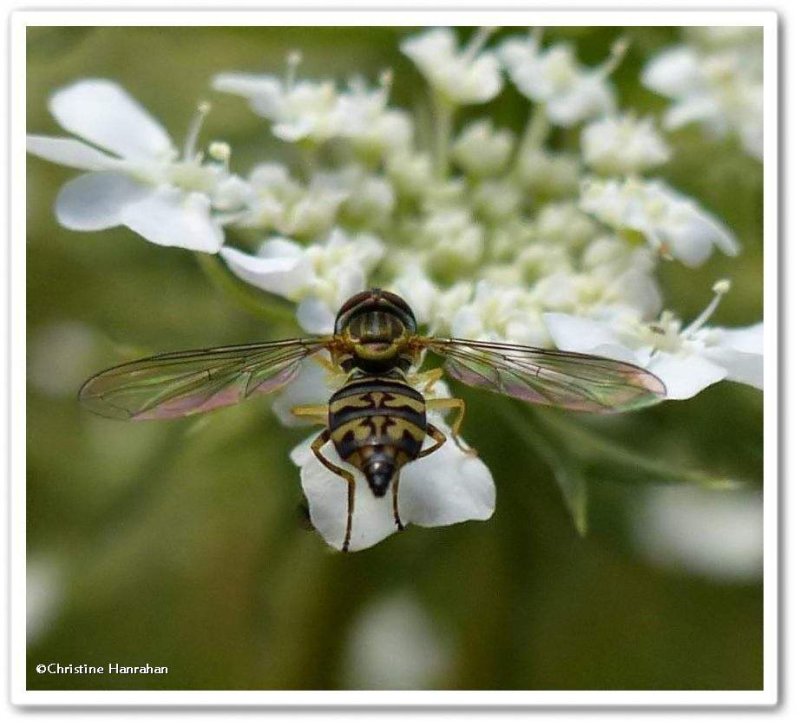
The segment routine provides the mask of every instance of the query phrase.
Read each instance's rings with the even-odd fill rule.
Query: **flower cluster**
[[[668,398],[683,399],[722,379],[761,385],[761,326],[732,330],[709,327],[707,321],[728,285],[717,284],[713,304],[686,328],[664,307],[656,270],[663,260],[696,268],[716,253],[736,255],[739,245],[732,232],[709,210],[653,174],[672,154],[655,120],[620,108],[611,78],[625,51],[625,43],[614,44],[605,63],[586,68],[569,43],[544,44],[541,33],[513,35],[488,48],[494,29],[478,29],[463,48],[453,29],[433,29],[405,38],[400,47],[428,84],[431,116],[423,130],[410,112],[390,106],[392,75],[384,72],[374,85],[359,77],[345,84],[299,79],[300,55],[290,55],[285,76],[225,72],[212,79],[214,90],[244,98],[277,139],[294,146],[305,163],[296,169],[274,162],[261,163],[245,175],[232,171],[230,146],[216,140],[199,152],[197,143],[204,106],[193,120],[182,151],[177,151],[162,126],[112,81],[84,79],[53,94],[50,107],[58,123],[81,139],[29,136],[30,153],[86,172],[62,188],[55,206],[59,222],[72,229],[95,231],[123,224],[151,242],[219,254],[235,277],[296,303],[298,322],[308,333],[330,332],[335,312],[349,296],[375,284],[403,295],[429,333],[591,352],[637,363],[663,378]],[[715,131],[734,130],[753,154],[761,146],[756,121],[760,80],[739,47],[756,42],[747,34],[695,28],[688,45],[667,51],[644,69],[643,83],[675,100],[664,121],[667,129],[698,120]],[[399,508],[408,521],[428,525],[491,515],[494,485],[483,465],[450,445],[437,456],[406,468],[436,485],[428,490],[407,484]],[[305,447],[294,451],[315,526],[331,544],[340,545],[343,527],[341,489]],[[498,127],[488,115],[459,126],[462,107],[491,102],[507,82],[530,102],[530,117],[522,132]],[[289,405],[315,394],[326,400],[322,369],[312,363],[275,403],[287,422]],[[356,510],[352,548],[366,547],[394,531],[389,509],[379,517]],[[456,467],[468,507],[456,513],[446,474]],[[558,129],[578,129],[576,148],[556,147]],[[236,242],[238,230],[261,237],[255,250]],[[363,495],[357,509],[375,506]]]
[[[663,118],[666,129],[674,129],[695,123],[700,124],[710,134],[717,137],[733,134],[749,154],[758,159],[763,158],[763,64],[762,31],[760,27],[732,26],[728,27],[694,27],[685,29],[685,43],[668,49],[650,61],[642,73],[642,83],[652,90],[670,99],[672,103]]]

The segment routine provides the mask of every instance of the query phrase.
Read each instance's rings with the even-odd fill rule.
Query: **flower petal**
[[[689,355],[683,356],[661,352],[657,352],[647,366],[648,370],[660,378],[665,385],[667,390],[666,398],[679,400],[691,398],[710,385],[726,378],[726,370],[703,357],[696,355]]]
[[[149,241],[164,246],[172,246],[210,253],[219,252],[223,242],[223,233],[219,225],[212,219],[210,211],[210,202],[207,196],[196,192],[188,193],[173,187],[160,187],[139,200],[126,206],[122,212],[122,223]]]
[[[266,251],[268,252],[281,250],[279,256],[263,256],[251,255],[226,246],[219,252],[232,271],[243,280],[261,289],[287,298],[291,297],[310,280],[313,274],[310,263],[304,256],[292,254],[291,250],[282,249],[287,246],[277,244]]]
[[[63,128],[123,157],[135,159],[143,158],[164,157],[172,152],[172,144],[165,130],[143,107],[116,83],[103,79],[90,79],[80,81],[56,92],[51,98],[49,106],[52,114]]]
[[[303,329],[310,333],[321,334],[330,334],[334,328],[335,318],[335,314],[327,304],[319,298],[310,297],[302,300],[297,309],[297,318],[300,325]]]
[[[345,480],[325,467],[312,453],[305,461],[301,469],[301,482],[309,507],[309,513],[312,524],[329,545],[339,550],[343,548],[347,521],[347,484]],[[397,530],[392,511],[392,501],[390,493],[380,498],[375,497],[362,474],[341,461],[332,443],[328,442],[321,450],[324,457],[334,464],[354,473],[356,480],[356,487],[351,537],[348,550],[355,551],[365,549],[381,541]]]
[[[732,329],[716,329],[718,344],[723,348],[729,348],[742,352],[763,355],[763,338],[764,334],[763,323],[758,323],[748,327]]]
[[[434,419],[435,425],[446,431],[448,438],[444,445],[432,455],[409,463],[401,471],[398,498],[398,507],[401,519],[405,523],[411,523],[426,527],[442,526],[470,520],[486,520],[493,515],[495,504],[495,487],[491,473],[479,457],[462,452],[453,441],[452,433],[445,429],[443,422]],[[433,445],[433,439],[427,439],[425,446]]]
[[[83,231],[95,231],[110,228],[123,224],[122,214],[126,206],[148,194],[149,188],[136,182],[126,175],[116,172],[91,172],[74,179],[64,185],[59,192],[55,205],[55,212],[59,223],[68,229]]]
[[[727,379],[739,383],[743,383],[763,390],[763,355],[743,352],[728,348],[720,348],[714,347],[706,349],[705,356],[716,364],[725,368],[727,372]]]
[[[486,520],[493,514],[495,503],[495,488],[491,473],[479,458],[464,453],[455,446],[451,433],[440,417],[433,415],[432,420],[448,437],[446,442],[434,455],[409,463],[400,471],[398,507],[402,522],[428,527],[448,525],[467,520]],[[296,447],[290,456],[301,468],[302,487],[308,501],[311,522],[323,538],[333,547],[341,549],[344,542],[347,519],[347,486],[344,479],[327,469],[310,450],[312,436]],[[340,460],[332,443],[328,442],[321,451],[325,458],[354,474],[356,483],[352,528],[349,549],[354,551],[370,547],[398,530],[393,515],[391,492],[379,498],[372,493],[363,475]],[[432,438],[426,438],[425,447],[434,444]]]
[[[65,138],[36,135],[27,135],[26,148],[29,153],[57,164],[89,171],[95,171],[107,169],[118,160],[78,140]]]
[[[306,360],[301,366],[298,374],[275,398],[272,405],[272,409],[284,426],[309,426],[309,419],[294,416],[291,411],[293,407],[303,405],[324,405],[329,401],[332,392],[328,385],[324,368],[314,360]]]
[[[697,90],[702,81],[702,75],[700,69],[700,60],[695,51],[685,46],[677,46],[662,53],[648,63],[643,72],[641,80],[644,86],[660,94],[671,97],[678,97]]]
[[[634,352],[622,345],[610,327],[599,321],[561,313],[544,313],[543,319],[554,342],[560,350],[604,356],[629,363],[641,364]]]

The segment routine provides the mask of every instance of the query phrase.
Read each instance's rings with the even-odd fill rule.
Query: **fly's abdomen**
[[[370,377],[361,379],[349,384],[334,394],[329,403],[329,428],[334,445],[341,458],[364,473],[373,492],[378,496],[383,495],[400,468],[417,457],[423,445],[427,425],[424,399],[420,393],[400,380]]]

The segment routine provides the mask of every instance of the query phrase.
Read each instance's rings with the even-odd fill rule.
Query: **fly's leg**
[[[316,423],[324,425],[328,425],[328,405],[322,405],[312,406],[301,405],[290,408],[291,413],[297,417],[310,419]]]
[[[465,403],[462,399],[456,398],[443,398],[439,399],[433,399],[426,401],[426,407],[431,410],[438,409],[445,410],[454,409],[458,410],[452,429],[455,445],[465,453],[473,456],[477,454],[477,450],[468,446],[461,441],[460,436],[460,431],[465,413]]]
[[[347,521],[344,542],[343,541],[342,552],[348,552],[352,527],[352,518],[354,509],[355,491],[355,478],[351,473],[329,461],[321,452],[321,448],[330,440],[330,432],[325,428],[316,438],[311,445],[312,451],[317,458],[327,469],[341,477],[347,482]]]
[[[328,373],[332,374],[336,374],[341,373],[339,368],[329,359],[325,357],[323,353],[319,353],[313,356],[312,356],[311,360],[325,369]]]
[[[392,496],[394,520],[398,530],[399,531],[403,530],[405,526],[400,519],[398,505],[399,483],[399,473],[396,472],[391,484],[392,490]]]
[[[428,423],[426,430],[426,433],[434,439],[435,443],[426,449],[423,450],[418,454],[416,459],[420,459],[433,453],[439,449],[447,440],[446,435],[433,425]]]
[[[435,385],[442,377],[444,373],[442,368],[435,368],[426,371],[414,374],[409,377],[409,383],[413,386],[417,386],[422,385],[423,389],[423,393],[428,394],[432,392]]]

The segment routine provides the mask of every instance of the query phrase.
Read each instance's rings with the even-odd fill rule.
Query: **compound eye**
[[[338,313],[338,317],[349,311],[370,298],[372,294],[368,291],[364,291],[356,294],[347,300],[341,307]]]
[[[387,291],[383,291],[382,294],[385,299],[393,305],[405,312],[413,318],[415,317],[412,310],[406,301],[398,295]]]

